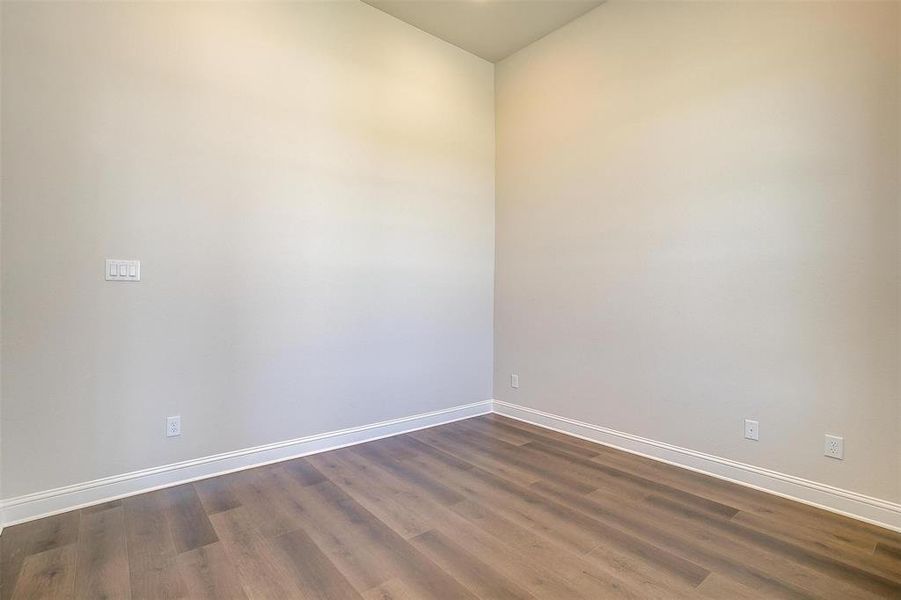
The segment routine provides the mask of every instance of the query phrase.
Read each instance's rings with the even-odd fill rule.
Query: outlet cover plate
[[[171,416],[167,417],[166,426],[166,437],[172,437],[179,436],[181,433],[181,425],[180,416]]]
[[[843,458],[843,437],[826,434],[825,438],[824,455],[831,458],[842,460]]]
[[[744,437],[749,440],[758,441],[759,439],[759,422],[755,420],[745,419],[744,424]]]

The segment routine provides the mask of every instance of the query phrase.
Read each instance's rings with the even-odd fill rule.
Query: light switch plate
[[[141,279],[141,268],[140,261],[136,260],[106,259],[105,265],[105,279],[108,281],[120,281],[139,282]]]

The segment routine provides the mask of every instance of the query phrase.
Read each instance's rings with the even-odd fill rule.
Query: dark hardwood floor
[[[587,598],[901,598],[901,535],[756,491],[494,415],[489,415],[383,440],[145,494],[12,527],[3,531],[0,594],[4,599],[75,598],[331,598],[342,599]]]

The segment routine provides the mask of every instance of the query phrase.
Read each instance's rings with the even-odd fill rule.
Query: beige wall
[[[0,472],[3,498],[151,466],[484,399],[491,395],[494,234],[494,119],[492,66],[360,3],[24,3],[2,5],[2,211]],[[894,3],[621,3],[612,1],[497,66],[497,239],[495,397],[877,496],[901,501],[899,298],[901,131],[901,10]],[[145,277],[139,285],[103,282],[103,258],[141,258]],[[825,431],[846,436],[846,461],[821,456]],[[163,438],[164,416],[182,414],[183,437]],[[742,440],[744,417],[761,420],[761,442]],[[512,371],[522,377],[519,391],[508,388]]]
[[[5,497],[205,455],[487,399],[491,396],[492,331],[494,127],[492,65],[361,3],[3,3],[2,28],[2,228],[2,472]],[[142,259],[143,281],[137,285],[103,281],[105,257]],[[181,414],[183,436],[164,438],[165,416]]]
[[[892,500],[899,500],[899,184],[899,5],[895,3],[662,3],[613,1],[498,64],[496,75],[497,151],[495,398]],[[822,456],[825,432],[844,435],[846,459],[839,462]],[[743,440],[743,418],[760,420],[760,442]],[[520,374],[520,390],[508,387],[512,372]]]
[[[2,372],[2,300],[3,296],[2,291],[2,270],[0,270],[0,499],[4,498],[3,494],[2,451]],[[2,149],[2,118],[0,118],[0,269],[2,269],[2,212],[3,172]],[[2,54],[3,20],[3,11],[0,7],[0,54]],[[0,115],[2,115],[2,57],[0,57]]]

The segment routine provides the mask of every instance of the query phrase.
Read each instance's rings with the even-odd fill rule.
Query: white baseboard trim
[[[495,413],[656,460],[810,505],[896,531],[901,533],[901,504],[891,502],[770,470],[653,440],[503,401],[494,400],[493,407]]]
[[[0,501],[0,534],[8,526],[108,501],[224,474],[362,443],[493,412],[529,423],[790,499],[896,531],[901,532],[901,505],[797,477],[653,440],[503,401],[488,400],[431,412],[214,455],[25,495]]]
[[[213,455],[163,466],[146,469],[7,499],[0,502],[0,532],[4,527],[108,501],[223,474],[362,443],[489,413],[492,409],[492,400],[478,402],[396,419]]]

